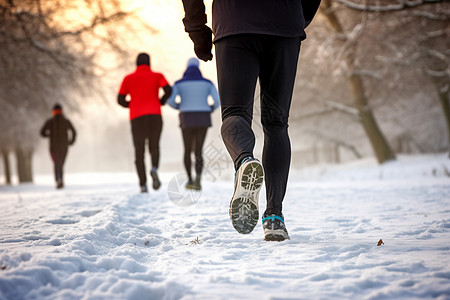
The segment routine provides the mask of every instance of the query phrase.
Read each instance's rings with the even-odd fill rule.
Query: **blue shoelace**
[[[282,217],[275,215],[271,216],[269,216],[262,219],[262,223],[263,223],[267,220],[271,220],[274,221],[275,219],[280,220],[284,225],[284,219]]]

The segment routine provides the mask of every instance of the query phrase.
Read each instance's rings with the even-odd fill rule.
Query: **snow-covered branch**
[[[344,104],[332,101],[326,101],[326,105],[329,107],[334,109],[345,113],[351,115],[355,117],[359,117],[359,113],[358,110],[352,107],[345,105]]]
[[[338,111],[351,116],[355,118],[359,118],[359,114],[357,110],[357,109],[354,108],[334,101],[325,101],[324,103],[324,107],[316,109],[313,109],[296,114],[292,116],[295,119],[299,120],[309,118],[316,117]]]
[[[343,140],[335,138],[324,133],[316,130],[309,130],[309,132],[315,135],[319,138],[341,147],[342,147],[351,151],[357,158],[361,158],[362,156],[361,154],[355,146]]]
[[[333,0],[347,7],[352,9],[361,11],[380,12],[388,12],[404,10],[404,9],[416,7],[427,4],[432,3],[441,2],[445,2],[442,0],[398,0],[398,4],[376,5],[370,5],[366,4],[356,3],[350,0]]]

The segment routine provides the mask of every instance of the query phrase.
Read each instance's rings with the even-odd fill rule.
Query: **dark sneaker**
[[[140,188],[141,193],[148,193],[148,190],[146,185],[142,185]]]
[[[56,189],[57,188],[58,189],[62,189],[64,186],[64,184],[62,180],[58,180],[57,183]]]
[[[247,234],[253,231],[259,219],[259,192],[263,184],[264,178],[264,172],[262,164],[257,159],[249,157],[244,160],[235,175],[235,182],[234,193],[230,203],[229,214],[233,226],[240,234]]]
[[[284,223],[284,219],[283,216],[280,216],[273,214],[272,215],[264,217],[262,220],[264,232],[264,240],[267,241],[283,241],[290,238]]]
[[[186,189],[191,189],[189,190],[195,189],[194,181],[192,179],[188,179],[188,180],[185,186]]]
[[[195,180],[195,181],[190,178],[189,178],[187,183],[186,184],[186,189],[195,190],[196,190],[200,191],[201,189],[200,177],[197,177]]]
[[[200,191],[201,189],[201,182],[200,177],[197,177],[193,184],[193,189],[196,190]]]
[[[152,186],[154,190],[160,189],[159,188],[161,185],[161,183],[158,177],[157,172],[156,170],[151,170],[150,174],[152,178],[153,182]]]

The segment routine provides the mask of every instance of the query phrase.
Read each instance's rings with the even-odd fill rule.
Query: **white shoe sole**
[[[264,229],[264,240],[267,241],[280,241],[289,240],[290,238],[286,231],[280,229],[276,230],[270,230],[266,229],[265,231]]]
[[[262,164],[257,160],[251,160],[247,162],[244,162],[238,170],[236,176],[235,189],[230,204],[229,212],[231,221],[234,228],[241,234],[247,234],[253,231],[259,220],[259,193],[264,181],[264,172]]]

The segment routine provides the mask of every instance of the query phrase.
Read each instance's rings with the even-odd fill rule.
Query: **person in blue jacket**
[[[188,59],[187,67],[182,78],[174,84],[171,96],[166,102],[172,107],[180,111],[179,115],[184,145],[184,163],[188,179],[186,186],[187,189],[201,190],[201,176],[203,168],[203,161],[202,152],[207,130],[211,125],[211,120],[210,113],[220,106],[218,91],[212,82],[202,76],[199,67],[199,60],[195,58]],[[195,166],[196,176],[194,181],[191,172],[191,153],[195,152]],[[211,96],[214,101],[212,105],[208,104],[208,97]],[[180,96],[180,102],[176,101],[177,96]]]

